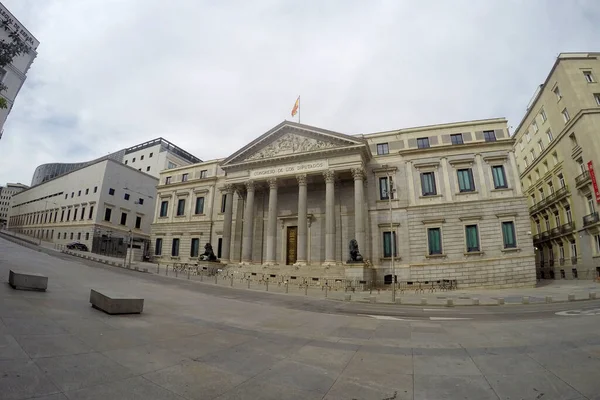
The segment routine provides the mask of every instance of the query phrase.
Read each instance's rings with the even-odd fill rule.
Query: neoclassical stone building
[[[510,136],[504,119],[491,119],[357,135],[347,135],[292,122],[284,121],[227,158],[168,170],[161,173],[152,232],[153,253],[159,262],[195,262],[204,251],[204,245],[210,241],[221,262],[242,271],[311,278],[391,279],[393,254],[397,279],[406,281],[457,280],[460,286],[522,286],[535,284],[534,252],[529,227],[527,202],[522,193]],[[364,262],[349,263],[349,241],[356,239]]]

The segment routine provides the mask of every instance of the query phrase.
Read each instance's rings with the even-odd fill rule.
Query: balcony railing
[[[576,186],[578,187],[590,181],[591,179],[589,171],[584,171],[584,172],[575,178]]]
[[[561,231],[560,227],[554,227],[556,228],[552,228],[550,232],[550,237],[552,238],[557,237],[561,235]]]
[[[583,226],[585,227],[593,224],[598,222],[600,219],[598,212],[594,212],[590,214],[583,217]]]
[[[569,233],[575,230],[575,225],[573,222],[569,222],[571,223],[568,223],[561,225],[560,230],[561,228],[561,234],[564,234]]]
[[[565,186],[560,188],[553,193],[538,202],[529,208],[530,214],[533,214],[542,209],[548,206],[561,199],[567,195],[569,191],[567,186]]]

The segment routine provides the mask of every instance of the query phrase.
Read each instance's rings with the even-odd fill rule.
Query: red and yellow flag
[[[296,115],[298,112],[300,104],[300,96],[299,96],[296,101],[291,112],[291,115],[292,117]]]

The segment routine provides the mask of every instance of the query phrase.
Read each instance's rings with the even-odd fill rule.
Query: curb
[[[122,269],[126,269],[142,273],[149,273],[147,268],[141,268],[132,264],[131,268],[123,265],[123,263],[115,262],[117,261],[106,260],[89,255],[76,253],[68,250],[60,250],[60,253],[70,255],[76,257],[81,258],[100,263],[111,266],[117,267]]]

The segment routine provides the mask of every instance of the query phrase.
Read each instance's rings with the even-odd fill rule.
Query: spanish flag
[[[294,116],[298,113],[300,104],[300,97],[299,95],[295,103],[291,112],[291,116],[293,117]]]

